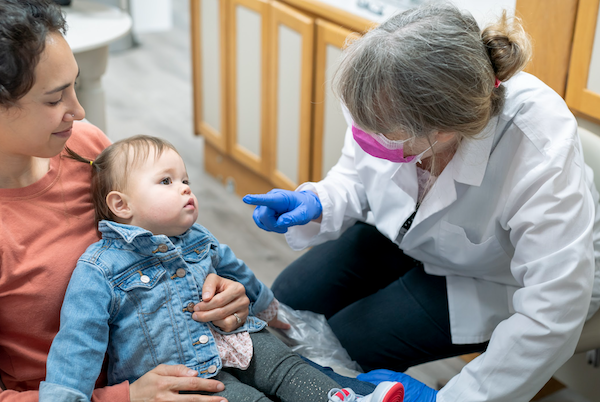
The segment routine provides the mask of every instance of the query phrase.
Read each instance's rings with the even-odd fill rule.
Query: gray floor
[[[301,254],[289,249],[282,235],[265,232],[257,228],[252,220],[252,207],[244,204],[237,195],[227,192],[223,186],[203,171],[203,139],[193,135],[191,61],[188,0],[173,0],[174,12],[174,27],[172,31],[137,35],[138,46],[130,49],[111,53],[108,69],[103,81],[107,102],[107,133],[112,140],[143,133],[162,137],[172,142],[176,146],[186,162],[189,172],[193,190],[199,199],[200,209],[199,223],[208,228],[223,243],[230,245],[238,257],[244,260],[260,279],[269,286],[283,268]],[[459,358],[452,358],[411,368],[408,373],[432,387],[436,387],[438,383],[446,381],[458,372],[464,364]],[[565,389],[545,401],[582,402],[586,400]]]

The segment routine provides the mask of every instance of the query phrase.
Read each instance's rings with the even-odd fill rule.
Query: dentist
[[[528,38],[519,23],[504,16],[481,31],[473,17],[449,4],[432,4],[397,14],[346,48],[333,86],[344,106],[348,126],[341,158],[321,182],[302,184],[296,191],[274,190],[262,195],[247,195],[243,201],[257,206],[252,217],[262,229],[285,234],[292,249],[312,248],[284,270],[272,285],[276,298],[291,307],[324,314],[341,343],[364,370],[387,369],[399,372],[424,362],[472,352],[483,352],[438,392],[402,374],[379,370],[358,377],[371,382],[392,377],[405,383],[407,402],[529,401],[573,353],[584,323],[599,307],[598,274],[594,251],[600,232],[597,215],[598,197],[589,168],[584,164],[576,121],[563,100],[540,80],[522,71],[532,55]]]

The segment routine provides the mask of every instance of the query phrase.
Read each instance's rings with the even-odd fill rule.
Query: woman
[[[77,260],[89,245],[97,240],[93,208],[90,196],[90,171],[74,160],[65,158],[64,145],[92,159],[110,142],[102,132],[89,124],[79,122],[85,114],[76,97],[74,87],[79,68],[64,37],[65,23],[59,7],[47,0],[0,0],[0,359],[0,376],[4,386],[0,393],[0,401],[37,401],[38,384],[44,379],[46,358],[51,342],[59,327],[59,314],[66,287]],[[159,400],[217,402],[223,398],[198,395],[179,395],[179,390],[216,392],[224,389],[221,382],[193,377],[184,366],[160,365],[131,384],[125,383],[97,389],[93,394],[94,401],[148,401]],[[204,322],[210,321],[228,332],[240,326],[234,312],[244,321],[247,316],[249,302],[242,285],[213,275],[203,289],[203,302],[196,305],[194,319]],[[102,378],[97,385],[102,386]]]
[[[345,107],[349,128],[341,158],[321,182],[303,184],[294,192],[275,190],[265,195],[247,196],[245,202],[257,205],[253,218],[262,229],[284,233],[292,249],[312,248],[280,274],[272,287],[277,299],[289,306],[325,314],[345,349],[366,370],[382,368],[400,371],[424,362],[465,353],[483,351],[439,392],[419,387],[415,401],[529,401],[551,376],[572,355],[584,322],[598,307],[597,290],[591,298],[596,271],[593,241],[598,238],[597,197],[590,171],[583,162],[576,121],[561,98],[533,76],[520,72],[530,58],[529,41],[519,24],[504,17],[481,32],[473,17],[445,3],[413,9],[391,18],[346,48],[334,85]],[[410,378],[406,378],[407,396],[411,391]],[[378,379],[368,375],[359,378]]]

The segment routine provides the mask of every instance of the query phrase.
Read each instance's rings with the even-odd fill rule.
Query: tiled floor
[[[257,228],[251,218],[252,208],[244,204],[236,195],[229,193],[214,179],[203,171],[203,139],[193,136],[192,121],[192,94],[188,5],[187,0],[173,0],[175,11],[175,27],[172,31],[140,35],[137,38],[141,45],[131,49],[111,54],[107,73],[103,80],[107,102],[107,134],[114,140],[140,133],[155,135],[166,138],[176,146],[186,161],[194,191],[198,198],[201,208],[199,222],[213,232],[220,241],[231,246],[235,253],[251,267],[260,279],[269,285],[283,268],[302,253],[291,251],[281,235],[265,232]],[[459,371],[464,364],[460,359],[454,358],[410,368],[409,374],[433,387],[441,381],[446,381]],[[569,390],[564,390],[544,400],[546,402],[587,402]]]

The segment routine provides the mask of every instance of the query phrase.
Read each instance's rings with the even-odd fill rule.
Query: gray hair
[[[356,124],[364,130],[375,133],[392,133],[401,131],[415,137],[426,137],[435,132],[456,132],[460,137],[473,136],[482,131],[492,117],[500,112],[504,104],[505,90],[503,86],[495,87],[495,79],[505,81],[524,68],[531,56],[530,42],[518,20],[508,18],[505,11],[499,21],[481,31],[473,16],[447,3],[425,5],[394,16],[348,45],[344,52],[340,66],[334,77],[334,91],[349,110]]]

